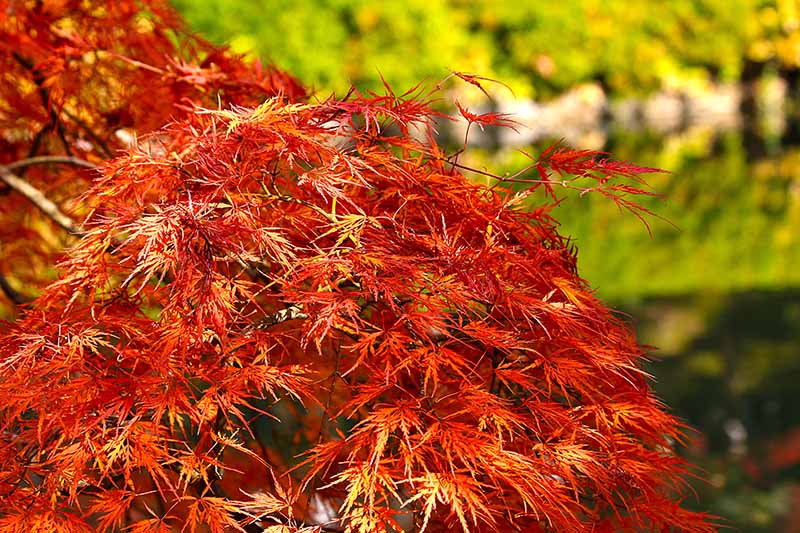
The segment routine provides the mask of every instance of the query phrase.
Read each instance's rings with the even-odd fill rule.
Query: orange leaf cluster
[[[420,94],[358,94],[311,104],[294,80],[274,70],[262,71],[193,38],[179,51],[180,23],[159,2],[67,2],[1,3],[3,76],[0,85],[1,166],[44,155],[98,162],[100,170],[34,165],[23,177],[81,217],[80,234],[59,265],[59,274],[0,336],[0,531],[266,531],[275,532],[488,531],[713,531],[706,517],[680,508],[686,468],[674,450],[682,429],[653,395],[639,364],[644,353],[624,324],[596,299],[577,273],[575,250],[547,214],[547,203],[531,211],[502,183],[492,188],[470,182],[435,144],[432,108]],[[568,173],[580,178],[599,174],[635,178],[646,170],[561,149],[538,159],[537,171],[545,177]],[[46,211],[34,218],[24,205],[1,213],[31,231],[45,258],[55,249]],[[123,148],[121,128],[141,136],[114,159],[114,151]],[[474,116],[478,124],[506,118]],[[458,73],[469,84],[483,79]]]

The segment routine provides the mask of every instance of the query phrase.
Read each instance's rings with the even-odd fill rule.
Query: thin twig
[[[10,171],[7,166],[0,165],[0,179],[4,182],[12,189],[21,194],[53,221],[72,235],[79,236],[84,233],[83,229],[74,221],[70,217],[63,213],[57,205],[46,197],[42,192],[23,179],[19,177]]]

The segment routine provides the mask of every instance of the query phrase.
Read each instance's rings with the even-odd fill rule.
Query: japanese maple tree
[[[683,429],[653,395],[640,365],[644,352],[626,326],[595,297],[577,273],[575,249],[548,213],[560,186],[598,192],[634,211],[640,176],[653,170],[555,146],[518,174],[481,186],[436,141],[431,92],[363,94],[313,101],[293,78],[271,67],[262,69],[186,33],[172,11],[158,0],[0,2],[0,178],[5,186],[0,199],[0,283],[14,315],[0,335],[0,531],[453,531],[713,531],[706,516],[683,509],[686,467],[674,450]],[[508,117],[459,108],[463,118],[480,126],[514,125]],[[485,78],[458,73],[452,76],[482,87]]]

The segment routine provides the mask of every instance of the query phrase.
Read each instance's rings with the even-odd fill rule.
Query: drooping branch
[[[4,182],[12,189],[21,194],[33,204],[49,218],[72,235],[79,236],[84,233],[80,225],[64,214],[56,204],[45,196],[42,192],[23,179],[11,172],[7,166],[0,165],[0,179]]]

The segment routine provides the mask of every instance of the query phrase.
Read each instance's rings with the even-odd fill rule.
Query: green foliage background
[[[174,0],[194,29],[216,42],[230,42],[234,50],[268,58],[323,92],[345,92],[351,83],[362,89],[379,89],[381,73],[394,89],[408,88],[426,79],[436,82],[447,74],[448,69],[473,72],[496,77],[513,86],[519,96],[549,97],[580,82],[600,80],[617,94],[636,94],[662,87],[680,87],[716,79],[730,81],[739,78],[745,61],[771,62],[774,66],[796,68],[800,63],[800,34],[798,30],[798,9],[796,0],[675,0],[655,3],[650,0],[562,0],[558,2],[497,2],[490,0],[415,0],[377,2],[364,0]]]

